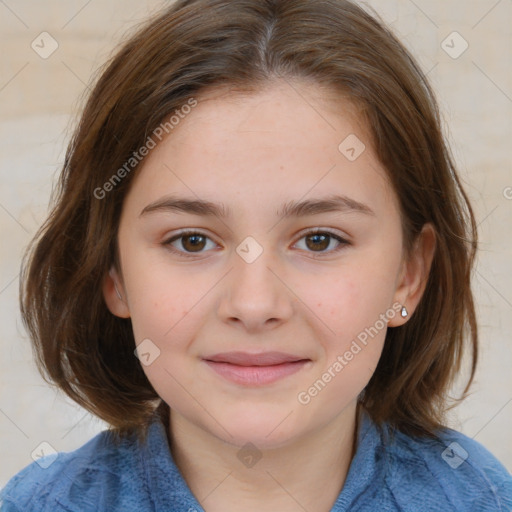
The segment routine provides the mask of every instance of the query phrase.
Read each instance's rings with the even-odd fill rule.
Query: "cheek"
[[[133,330],[137,342],[146,338],[164,341],[188,314],[201,295],[200,290],[190,281],[184,282],[183,274],[176,270],[164,269],[159,265],[151,264],[139,265],[136,255],[132,253],[132,257],[126,261],[124,272],[126,288],[129,300],[129,306]]]
[[[319,408],[321,403],[333,404],[334,409],[355,399],[364,388],[372,376],[381,356],[387,330],[387,321],[397,314],[389,305],[390,289],[387,282],[377,286],[373,281],[351,277],[332,283],[329,293],[315,303],[318,307],[318,315],[330,329],[328,335],[317,339],[322,344],[324,353],[320,361],[321,370],[317,377],[319,381],[311,382],[313,397],[317,389],[321,389],[322,398],[317,403]]]
[[[330,329],[340,341],[357,336],[364,328],[369,327],[390,307],[390,303],[394,290],[392,279],[385,275],[373,274],[364,269],[350,269],[345,270],[334,279],[318,280],[319,285],[309,290],[310,302],[315,308],[317,315]]]
[[[183,330],[191,316],[191,311],[197,299],[195,295],[179,293],[175,290],[172,291],[161,284],[138,295],[137,299],[130,303],[131,320],[136,341],[145,338],[158,340],[158,343],[166,343],[171,340],[176,340],[176,333],[180,332],[183,338]]]
[[[356,398],[368,382],[373,374],[381,356],[387,330],[387,322],[397,314],[391,303],[394,291],[393,272],[368,261],[361,261],[348,268],[344,268],[335,279],[317,281],[318,285],[311,292],[316,315],[322,322],[317,323],[328,326],[328,330],[321,328],[326,334],[317,338],[317,342],[321,343],[323,355],[320,360],[321,372],[318,376],[320,389],[325,383],[325,393],[322,389],[323,398],[317,403],[342,404]],[[313,395],[316,388],[312,388]]]

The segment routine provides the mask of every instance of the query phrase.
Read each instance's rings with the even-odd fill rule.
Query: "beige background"
[[[96,69],[126,30],[164,3],[153,0],[48,0],[44,2],[25,0],[0,0],[1,59],[0,70],[0,349],[0,443],[2,450],[0,485],[16,472],[32,461],[31,454],[41,442],[46,441],[59,451],[73,450],[105,426],[48,386],[35,371],[28,340],[21,324],[18,306],[19,265],[23,250],[45,217],[52,183],[61,165],[72,122],[78,111],[78,101]],[[480,253],[474,281],[481,333],[481,360],[472,396],[451,415],[451,426],[482,443],[512,471],[512,376],[510,371],[512,360],[512,279],[511,264],[512,243],[510,220],[512,211],[511,128],[512,99],[511,52],[512,0],[495,0],[375,0],[371,3],[412,51],[431,80],[440,101],[447,134],[468,192],[474,203],[481,238]],[[30,46],[34,40],[48,51],[52,41],[41,32],[48,32],[59,46],[48,58],[41,58]]]

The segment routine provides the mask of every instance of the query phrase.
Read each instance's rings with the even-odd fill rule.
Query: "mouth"
[[[257,354],[251,354],[243,352],[230,352],[209,356],[203,359],[206,364],[215,372],[226,379],[237,384],[249,386],[259,386],[269,384],[293,374],[299,371],[311,363],[310,359],[295,355],[278,352],[268,352]]]

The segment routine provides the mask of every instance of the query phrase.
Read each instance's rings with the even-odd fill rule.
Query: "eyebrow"
[[[369,206],[344,195],[333,195],[325,198],[310,199],[299,202],[290,201],[284,204],[280,210],[276,211],[276,216],[280,218],[301,217],[333,212],[352,213],[360,213],[375,216],[374,212]],[[204,216],[216,217],[220,219],[228,218],[232,216],[231,210],[221,203],[214,203],[209,201],[198,199],[194,199],[172,196],[165,196],[150,204],[143,208],[138,217],[155,212],[169,212],[173,211]]]

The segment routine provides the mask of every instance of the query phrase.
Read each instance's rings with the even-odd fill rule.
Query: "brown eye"
[[[210,249],[217,245],[207,236],[198,232],[183,232],[162,243],[162,245],[166,246],[173,252],[185,257],[203,253],[207,247],[209,240],[211,244]]]
[[[309,249],[314,250],[325,250],[329,245],[331,236],[324,234],[314,234],[306,236],[306,244]]]
[[[206,243],[205,240],[207,238],[202,235],[195,234],[193,235],[187,235],[182,237],[182,243],[181,241],[182,246],[186,251],[193,252],[199,252],[205,247]]]
[[[333,232],[327,231],[316,230],[308,233],[300,239],[300,241],[304,239],[306,248],[304,249],[306,252],[310,252],[324,254],[322,253],[328,254],[336,252],[351,244],[349,242]],[[334,248],[327,250],[331,245],[334,240]]]

